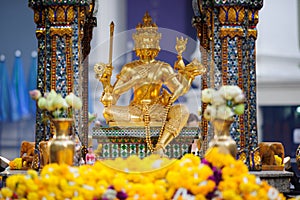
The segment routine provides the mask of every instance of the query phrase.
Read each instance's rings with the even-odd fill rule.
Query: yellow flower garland
[[[249,174],[248,169],[241,161],[236,160],[228,154],[222,154],[217,148],[213,148],[208,152],[203,160],[198,157],[191,154],[186,154],[180,160],[170,159],[162,159],[156,156],[150,156],[142,160],[134,156],[126,159],[117,159],[114,161],[97,161],[93,166],[89,165],[85,165],[78,167],[71,167],[66,165],[50,164],[45,166],[40,173],[32,170],[28,170],[27,175],[14,175],[7,178],[5,187],[0,190],[0,199],[71,199],[78,200],[82,199],[86,200],[103,199],[157,199],[161,200],[168,199],[185,199],[190,196],[196,199],[222,199],[226,200],[245,199],[285,199],[285,197],[274,188],[253,175]]]

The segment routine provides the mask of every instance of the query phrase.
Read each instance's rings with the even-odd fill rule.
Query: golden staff
[[[104,69],[104,73],[102,74],[101,81],[103,85],[103,89],[106,90],[110,90],[112,89],[111,82],[112,71],[113,69],[112,62],[113,44],[113,43],[114,25],[113,20],[110,25],[110,38],[109,55],[109,61],[108,65],[106,65]]]
[[[114,25],[113,20],[110,25],[110,40],[109,55],[109,66],[112,66],[112,60],[113,46],[113,39],[114,29]]]

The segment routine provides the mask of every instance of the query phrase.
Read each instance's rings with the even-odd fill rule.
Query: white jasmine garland
[[[63,98],[61,94],[57,94],[54,90],[52,90],[48,93],[45,94],[43,98],[41,95],[39,90],[33,90],[29,92],[32,99],[33,99],[37,101],[37,106],[42,110],[46,110],[50,112],[52,114],[48,117],[50,118],[71,117],[72,117],[72,110],[80,110],[82,107],[82,103],[81,99],[72,93],[71,93],[64,98]]]
[[[40,97],[42,98],[38,99],[38,107],[43,110],[46,109],[47,105],[47,102],[45,98],[44,97]]]
[[[233,100],[235,103],[243,103],[245,99],[244,95],[242,94],[238,94],[240,95],[235,96]]]
[[[223,98],[223,96],[221,96],[221,94],[217,92],[215,92],[211,101],[211,104],[215,106],[219,106],[226,105],[226,99]]]
[[[57,94],[56,98],[52,100],[54,101],[52,103],[56,110],[57,109],[61,109],[63,107],[64,101],[64,100],[61,94]]]
[[[231,109],[231,108],[225,105],[221,105],[217,107],[216,112],[216,117],[214,117],[220,119],[224,120],[229,119],[234,115],[234,113]]]
[[[209,120],[215,118],[216,118],[217,115],[217,111],[216,106],[212,105],[207,105],[207,107],[204,112],[204,117]]]
[[[48,101],[49,99],[49,101],[55,99],[57,95],[58,94],[54,91],[56,90],[51,90],[50,93],[46,93],[45,95],[45,99],[46,97]]]
[[[204,118],[208,120],[220,119],[225,120],[230,120],[235,114],[239,115],[243,114],[245,106],[244,105],[245,97],[242,90],[238,86],[234,85],[223,85],[225,86],[221,86],[219,90],[214,90],[216,89],[209,88],[202,90],[201,95],[202,102],[208,104],[203,114],[204,114]]]
[[[55,101],[54,99],[56,98],[52,98],[48,100],[46,105],[46,109],[49,111],[53,111],[56,110],[55,104],[54,100]]]
[[[73,104],[75,97],[74,93],[71,93],[66,96],[66,101],[69,105],[73,106]]]
[[[220,88],[219,93],[222,95],[224,99],[228,100],[232,100],[237,96],[244,93],[242,91],[238,86],[232,85],[225,85]]]
[[[83,106],[82,105],[81,99],[74,95],[74,93],[70,93],[70,94],[66,96],[66,101],[70,106],[76,108],[74,109],[79,109]]]
[[[202,91],[202,101],[205,103],[211,103],[212,100],[215,92],[215,90],[210,88],[208,88],[203,90]]]

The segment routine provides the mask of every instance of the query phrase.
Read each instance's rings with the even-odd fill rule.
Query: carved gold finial
[[[143,24],[139,23],[136,27],[137,29],[140,28],[152,27],[156,27],[158,26],[154,23],[152,23],[152,19],[148,12],[146,12],[143,18]]]
[[[182,56],[182,53],[185,51],[187,42],[188,39],[186,38],[184,39],[181,35],[181,38],[178,38],[177,36],[176,40],[176,44],[175,48],[178,54],[178,56]]]
[[[143,23],[139,23],[136,27],[136,34],[135,32],[132,36],[135,42],[135,49],[160,49],[159,43],[161,38],[161,34],[157,32],[158,30],[158,28],[156,24],[154,23],[152,23],[152,19],[148,12],[146,12],[143,18]]]
[[[177,36],[176,40],[176,44],[175,48],[178,54],[177,58],[179,59],[175,62],[174,69],[179,70],[183,70],[185,66],[184,62],[182,58],[182,53],[185,51],[187,42],[187,37],[185,40],[183,37],[179,38]]]

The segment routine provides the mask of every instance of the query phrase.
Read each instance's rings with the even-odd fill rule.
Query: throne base
[[[102,152],[101,151],[100,159],[110,159],[119,157],[126,158],[132,155],[136,155],[140,158],[143,158],[151,154],[151,153],[147,147],[145,130],[144,127],[125,127],[127,128],[111,127],[105,128],[101,127],[93,128],[92,139],[96,139],[101,148]],[[165,153],[169,158],[179,158],[186,153],[190,152],[190,147],[194,140],[199,138],[200,129],[197,127],[184,127],[178,137],[174,138],[170,144],[166,146]],[[160,127],[151,127],[151,138],[152,144],[156,144],[160,131]]]

